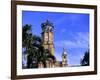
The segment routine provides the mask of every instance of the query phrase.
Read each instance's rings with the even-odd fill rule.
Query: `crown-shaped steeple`
[[[42,31],[44,32],[53,31],[54,25],[53,27],[53,23],[52,23],[48,20],[47,19],[45,23],[44,21],[41,25]]]

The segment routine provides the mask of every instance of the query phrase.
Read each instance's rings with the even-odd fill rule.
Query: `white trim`
[[[29,6],[17,5],[17,75],[27,75],[34,74],[32,75],[39,74],[54,73],[64,73],[69,72],[67,73],[74,72],[89,71],[94,71],[94,37],[93,39],[94,35],[94,10],[92,9],[83,9],[69,8],[65,8],[51,7],[47,7],[41,6],[43,7],[37,6]],[[86,13],[90,14],[90,28],[91,26],[90,31],[90,51],[91,49],[90,53],[91,57],[90,55],[90,66],[74,67],[69,67],[63,68],[65,67],[61,68],[51,68],[47,69],[49,68],[43,69],[45,68],[41,69],[22,69],[22,10],[33,11],[39,11],[54,12],[58,12],[73,13],[71,12],[76,13]]]

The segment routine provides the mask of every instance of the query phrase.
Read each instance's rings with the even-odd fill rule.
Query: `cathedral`
[[[47,19],[47,21],[41,24],[42,31],[41,35],[42,39],[42,45],[44,48],[45,49],[49,50],[51,55],[54,56],[54,52],[55,54],[54,49],[54,41],[53,43],[54,37],[54,28],[53,24],[49,21]],[[62,54],[61,58],[62,56],[62,61],[58,61],[52,58],[48,58],[46,61],[46,67],[49,68],[60,67],[64,67],[68,66],[67,61],[67,53],[65,49],[64,48]],[[44,67],[42,62],[39,62],[38,64],[38,68],[43,68]]]

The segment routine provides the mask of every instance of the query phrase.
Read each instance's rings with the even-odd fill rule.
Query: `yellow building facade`
[[[42,39],[42,45],[44,48],[45,49],[49,50],[50,54],[54,56],[54,30],[53,32],[54,28],[54,27],[52,23],[50,23],[47,19],[47,21],[41,24],[42,31],[41,35]],[[68,65],[67,62],[67,54],[64,48],[62,54],[61,58],[62,56],[62,61],[56,61],[58,60],[55,61],[54,62],[52,58],[47,58],[49,59],[45,61],[46,63],[46,67],[50,68],[55,67],[66,67]],[[44,67],[42,63],[43,62],[40,62],[38,67],[41,68],[43,68]],[[56,57],[56,56],[55,55],[55,57]]]

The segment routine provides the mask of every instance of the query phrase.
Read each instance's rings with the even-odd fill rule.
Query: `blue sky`
[[[88,49],[89,41],[89,14],[75,13],[68,13],[52,12],[41,12],[27,11],[23,11],[22,14],[22,25],[29,24],[33,25],[32,26],[32,30],[33,34],[35,34],[41,36],[41,23],[45,22],[47,19],[51,22],[53,23],[54,27],[54,40],[55,52],[54,54],[59,62],[60,61],[63,59],[61,58],[62,54],[63,48],[65,48],[67,52],[67,54],[68,62],[69,66],[75,65],[79,65],[80,64],[80,60],[83,56],[85,51]]]

